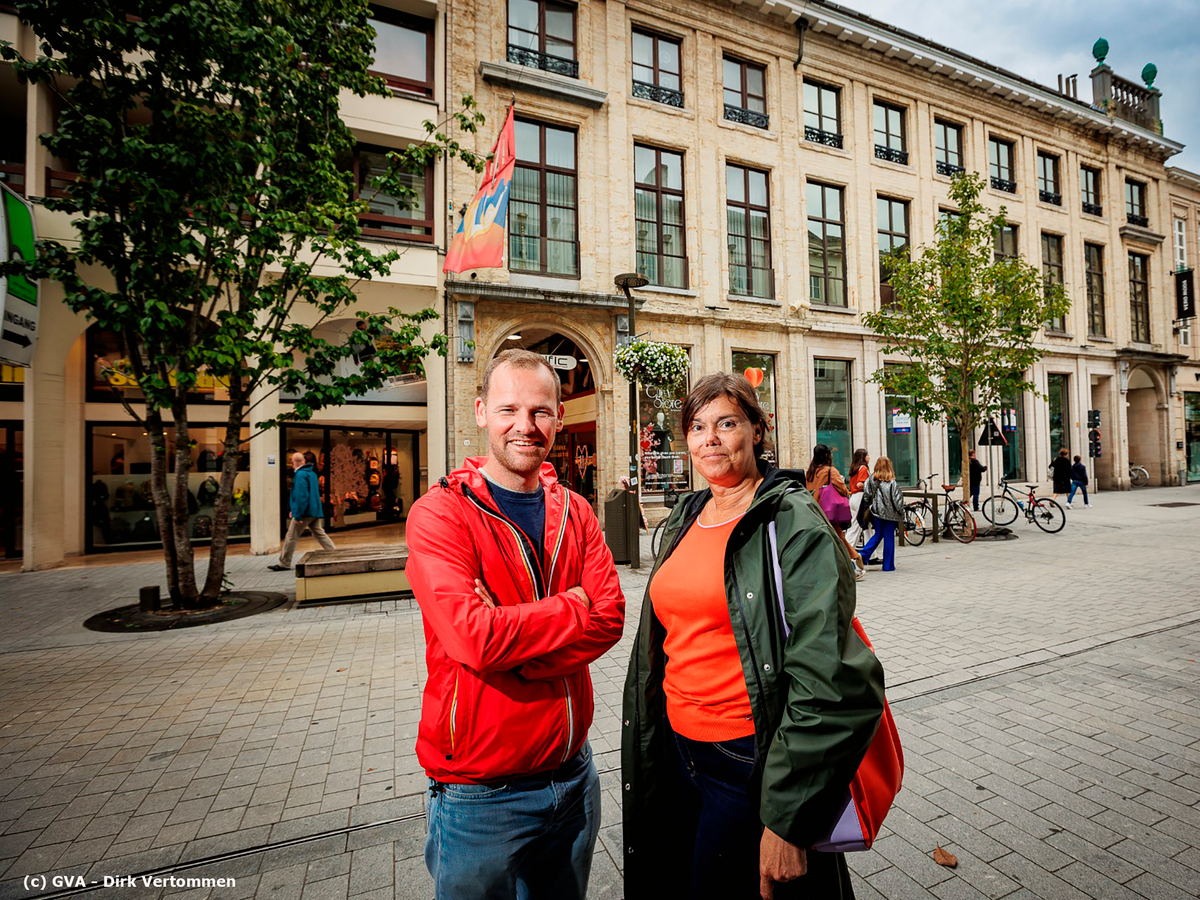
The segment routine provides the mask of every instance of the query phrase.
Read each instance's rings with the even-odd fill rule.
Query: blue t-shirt
[[[534,492],[527,493],[508,490],[488,479],[488,484],[492,495],[501,513],[517,525],[531,541],[539,564],[544,566],[543,551],[543,543],[545,527],[545,494],[540,484]]]

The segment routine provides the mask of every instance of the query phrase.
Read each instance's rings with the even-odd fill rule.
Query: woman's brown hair
[[[754,447],[755,459],[761,458],[764,452],[773,446],[767,437],[770,427],[768,416],[758,400],[754,389],[743,375],[718,372],[701,378],[689,392],[682,405],[681,416],[683,429],[686,434],[699,412],[710,403],[721,397],[728,397],[737,404],[752,426],[760,426],[761,435]]]
[[[876,459],[873,472],[873,476],[876,481],[883,482],[891,482],[895,480],[895,473],[891,461],[885,456],[881,456]]]

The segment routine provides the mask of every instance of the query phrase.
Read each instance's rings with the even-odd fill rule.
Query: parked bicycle
[[[1024,513],[1027,521],[1032,522],[1047,533],[1056,533],[1062,530],[1066,520],[1065,513],[1060,505],[1051,498],[1036,498],[1036,485],[1026,485],[1027,495],[1023,500],[1005,478],[1000,483],[1002,493],[987,498],[982,505],[983,515],[993,524],[1002,526],[1012,524],[1020,513]]]
[[[1148,485],[1149,480],[1149,473],[1147,469],[1139,465],[1130,465],[1128,472],[1130,480],[1132,486],[1140,487]]]
[[[960,486],[943,484],[941,486],[945,499],[940,526],[943,534],[949,532],[952,537],[962,543],[971,543],[977,535],[977,524],[970,510],[962,500],[954,498],[953,493]],[[910,540],[907,532],[920,533],[919,540],[912,542],[918,545],[924,540],[926,529],[925,522],[930,523],[929,529],[938,525],[934,519],[934,504],[926,497],[906,504],[906,540]],[[923,487],[927,479],[918,479],[918,485]],[[935,477],[937,472],[927,477],[930,481]],[[910,525],[909,509],[912,513]]]

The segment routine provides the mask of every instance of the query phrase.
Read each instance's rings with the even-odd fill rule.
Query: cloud
[[[1055,4],[1042,0],[1012,0],[1000,5],[969,0],[941,0],[937,3],[894,0],[852,0],[840,4],[1056,89],[1058,75],[1078,74],[1080,99],[1092,100],[1089,73],[1095,64],[1090,50],[1097,37],[1105,37],[1111,46],[1107,62],[1117,74],[1140,84],[1142,67],[1153,61],[1160,72],[1154,86],[1163,92],[1160,110],[1166,137],[1187,144],[1184,151],[1167,162],[1200,173],[1200,55],[1194,51],[1200,43],[1200,9],[1195,0],[1089,0],[1060,0]]]

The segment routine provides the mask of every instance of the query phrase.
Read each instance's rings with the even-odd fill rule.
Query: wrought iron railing
[[[884,160],[903,165],[908,165],[908,155],[907,151],[897,150],[877,144],[875,146],[875,157]]]
[[[1101,204],[1096,204],[1085,201],[1081,203],[1082,212],[1097,216],[1103,216],[1103,208]]]
[[[1127,224],[1143,227],[1148,227],[1148,217],[1132,213],[1127,213]]]
[[[672,89],[649,83],[634,80],[632,92],[634,97],[660,103],[679,108],[684,108],[684,96],[682,91]]]
[[[841,149],[843,148],[843,136],[837,133],[829,132],[809,126],[805,126],[805,140],[811,142],[817,143]]]
[[[769,118],[767,114],[728,104],[724,104],[724,119],[755,127],[765,129],[769,128]]]
[[[531,49],[509,44],[507,48],[507,61],[519,65],[550,72],[572,78],[578,78],[578,65],[577,61],[542,53]]]
[[[1039,199],[1043,202],[1055,205],[1061,206],[1061,194],[1054,192],[1039,189]]]
[[[1013,181],[992,176],[990,182],[992,188],[1010,193],[1016,194],[1017,184]]]
[[[963,173],[965,171],[962,166],[938,160],[936,163],[936,170],[938,174],[946,176],[952,176]]]

